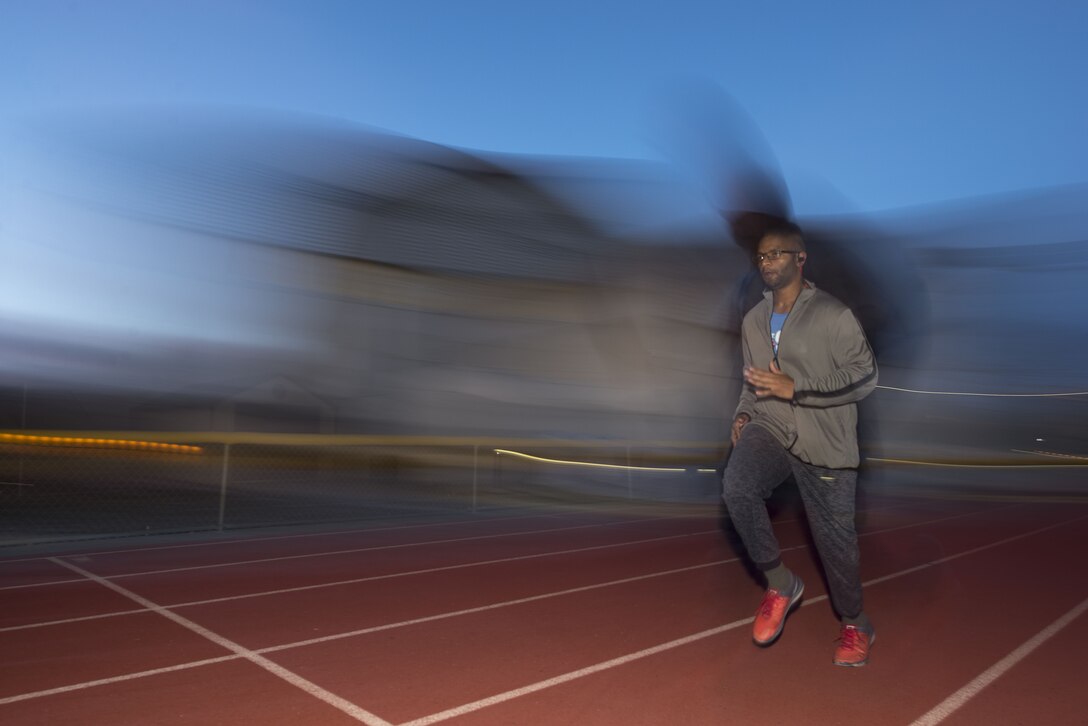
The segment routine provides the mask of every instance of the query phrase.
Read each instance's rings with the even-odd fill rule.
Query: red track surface
[[[752,646],[748,627],[761,593],[723,536],[716,508],[634,507],[624,510],[536,512],[527,516],[473,517],[446,523],[209,542],[179,538],[172,546],[115,548],[0,561],[0,721],[6,724],[352,723],[567,724],[857,723],[910,724],[926,715],[926,724],[1086,723],[1088,691],[1083,685],[1083,654],[1088,647],[1087,506],[1065,504],[868,500],[860,525],[867,610],[879,631],[871,662],[862,670],[830,665],[837,629],[799,512],[784,509],[775,522],[786,560],[806,581],[806,603],[792,614],[782,639],[768,650]]]

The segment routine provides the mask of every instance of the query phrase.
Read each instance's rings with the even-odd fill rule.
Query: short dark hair
[[[802,251],[806,250],[806,246],[803,234],[801,229],[796,223],[786,220],[782,220],[771,225],[764,230],[761,239],[768,237],[772,237],[790,239],[796,241],[799,245]]]

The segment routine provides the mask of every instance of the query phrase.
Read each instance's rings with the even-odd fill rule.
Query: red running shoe
[[[860,629],[853,625],[843,625],[833,661],[834,665],[849,667],[861,667],[867,663],[872,645],[875,640],[875,632]]]
[[[755,616],[753,627],[753,639],[756,644],[762,646],[767,646],[773,643],[779,636],[783,630],[786,617],[801,599],[804,587],[803,583],[799,577],[794,576],[794,583],[792,589],[786,592],[780,592],[774,589],[768,589]]]

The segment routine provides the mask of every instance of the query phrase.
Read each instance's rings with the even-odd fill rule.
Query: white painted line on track
[[[405,571],[337,581],[229,596],[169,604],[163,607],[179,608],[234,601],[280,594],[284,594],[368,582],[482,566],[608,549],[713,534],[720,534],[720,530],[708,530],[701,532],[689,533],[578,548],[465,563],[418,570]],[[143,610],[127,610],[67,619],[0,628],[0,632],[28,629],[37,627],[113,617],[123,615],[144,612]]]
[[[1082,615],[1088,610],[1088,598],[1045,628],[928,712],[913,722],[910,726],[934,726],[938,724],[964,705],[990,684],[1011,669],[1036,649]]]
[[[0,591],[26,589],[76,583],[85,582],[85,580],[78,578],[69,578],[67,579],[34,583],[26,583],[18,585],[12,585],[0,587]]]
[[[723,560],[637,576],[560,591],[495,603],[483,606],[438,614],[300,641],[257,649],[252,652],[260,654],[275,652],[388,630],[521,604],[642,580],[734,562],[737,558]],[[242,655],[231,655],[136,673],[19,695],[0,700],[0,705],[17,701],[57,694],[95,686],[108,684],[227,661],[239,659]],[[146,613],[146,608],[128,611],[40,624],[47,625],[103,618],[121,614]],[[16,630],[40,626],[36,624],[29,626],[17,626],[0,630]],[[787,551],[806,547],[800,545],[783,549]]]
[[[579,525],[521,532],[515,532],[447,540],[432,540],[394,545],[361,548],[353,550],[343,550],[254,560],[236,561],[206,565],[129,573],[107,576],[106,580],[146,575],[163,574],[188,571],[194,569],[210,568],[277,561],[281,559],[292,559],[405,547],[424,546],[430,544],[443,544],[452,542],[541,533],[598,527],[608,527],[632,523],[640,523],[671,520],[675,517],[656,517],[644,519],[616,522]],[[45,582],[29,583],[0,587],[0,591],[22,589],[85,582],[83,578],[68,578]],[[48,561],[65,558],[80,561],[93,555],[94,553],[59,555],[48,557],[31,558],[31,560],[14,560],[11,562],[38,560]],[[139,549],[131,552],[141,552],[159,549],[172,549],[184,547],[184,544],[173,547]],[[515,517],[511,520],[526,518],[538,519],[541,517]],[[116,551],[97,554],[108,554],[121,553],[126,551]],[[382,531],[388,531],[402,528],[390,528]],[[488,521],[509,521],[504,519]]]
[[[417,618],[410,620],[380,625],[347,632],[334,634],[255,650],[260,653],[274,652],[328,642],[356,636],[488,611],[574,594],[676,574],[714,567],[738,561],[738,557],[666,570],[599,583],[489,604],[482,606]],[[787,551],[804,548],[805,544],[783,549]]]
[[[269,535],[249,538],[237,537],[179,544],[107,550],[63,552],[29,557],[0,560],[0,565],[37,561],[48,561],[50,557],[90,557],[120,554],[124,555],[138,553],[229,545],[330,536],[378,533],[411,529],[422,529],[443,526],[486,523],[522,519],[540,519],[542,515],[534,514],[503,517],[488,517],[480,519],[462,519],[439,522],[400,525],[385,527],[363,527],[322,532],[313,532],[282,535]],[[163,534],[158,536],[166,537],[173,536],[208,535],[217,534],[211,530],[205,530],[185,533]]]
[[[142,609],[132,609],[113,611],[91,615],[82,616],[10,626],[0,627],[0,633],[4,632],[25,630],[69,624],[73,623],[91,621],[144,613],[147,611]]]
[[[22,701],[77,691],[99,686],[109,685],[126,681],[205,666],[240,659],[241,655],[233,654],[143,671],[133,674],[127,674],[74,684],[0,698],[0,706]]]
[[[64,552],[20,558],[0,559],[0,565],[37,561],[46,561],[51,557],[90,557],[119,554],[124,555],[136,553],[242,544],[283,540],[359,534],[367,534],[416,529],[515,521],[521,519],[569,519],[582,516],[606,514],[612,516],[618,516],[634,510],[644,510],[645,506],[633,506],[603,507],[599,509],[547,514],[537,513],[502,516],[479,515],[475,518],[388,526],[361,526],[356,528],[278,535],[269,535],[249,538],[237,537],[179,544],[106,550]],[[216,534],[211,529],[187,533],[163,533],[161,537],[178,536],[205,535]],[[661,520],[695,518],[687,512],[654,517]]]
[[[59,564],[123,596],[228,650],[344,713],[370,726],[392,726],[390,723],[347,700],[342,698],[253,651],[242,646],[137,594],[70,563],[59,560],[54,560]]]
[[[486,698],[401,724],[400,726],[425,726],[501,703],[551,687],[698,641],[753,622],[754,616],[723,625],[573,671]],[[862,583],[865,587],[896,578],[1047,531],[1087,519],[1083,516],[988,544]],[[802,601],[800,608],[828,599],[827,594]]]
[[[656,521],[661,519],[659,517],[627,522],[603,524],[589,524],[500,533],[392,544],[313,553],[246,560],[127,573],[109,576],[110,580],[144,576],[166,574],[253,564],[259,564],[369,552],[413,548],[526,536],[624,525]]]
[[[359,527],[351,529],[339,529],[322,532],[298,532],[294,534],[272,534],[262,537],[240,537],[202,542],[188,542],[181,544],[164,544],[146,547],[131,547],[131,549],[64,552],[0,560],[0,566],[15,563],[46,561],[51,557],[96,557],[106,555],[122,555],[169,550],[192,550],[198,547],[209,547],[256,542],[273,542],[279,540],[310,539],[320,537],[340,537],[346,534],[367,534],[399,531],[409,529],[432,529],[436,527],[455,527],[463,525],[486,525],[496,521],[516,521],[520,519],[569,519],[567,515],[522,514],[505,517],[483,517],[475,519],[451,519],[447,521],[432,521],[414,525],[398,525],[390,527]],[[213,534],[212,529],[193,532],[162,533],[160,537],[188,537],[194,534]],[[601,511],[620,514],[628,509],[611,507]],[[656,517],[663,520],[685,518],[686,514]],[[639,521],[652,521],[652,518]]]
[[[894,574],[876,578],[868,581],[862,585],[873,585],[912,572],[918,571],[990,549],[994,547],[1023,539],[1037,534],[1064,526],[1068,524],[1085,520],[1088,516],[1082,516],[1070,520],[1016,535],[985,545],[934,560]]]
[[[500,602],[477,607],[437,614],[399,622],[386,624],[275,646],[257,649],[256,652],[265,653],[312,645],[387,630],[492,610],[624,584],[676,574],[714,567],[738,561],[738,557],[726,559],[655,572],[609,581]],[[809,548],[807,544],[781,548],[782,553]],[[962,514],[918,524],[928,524],[962,517],[968,515]],[[904,527],[896,527],[867,533],[870,535],[896,531]]]
[[[386,579],[462,569],[473,567],[542,558],[670,540],[714,534],[720,534],[720,530],[715,529],[625,542],[555,551],[453,565],[357,578],[229,596],[168,604],[163,607],[181,608],[334,587]],[[14,626],[0,627],[0,632],[28,629],[122,616],[144,612],[138,609],[120,611]],[[1009,505],[1001,507],[991,508],[953,515],[946,517],[861,533],[858,537],[865,537],[997,511],[1019,507],[1024,505]],[[799,518],[775,522],[781,524],[799,521]],[[714,564],[726,563],[734,560],[724,560]],[[85,582],[84,578],[68,582]],[[782,549],[787,552],[796,548],[792,547]]]
[[[401,726],[422,726],[435,723],[501,703],[564,683],[650,656],[705,639],[753,622],[754,616],[749,617],[703,631],[632,653],[499,694],[451,709],[401,724]],[[805,602],[815,602],[828,598],[824,595]]]
[[[649,518],[642,520],[635,520],[604,524],[589,524],[505,533],[413,542],[293,555],[190,566],[124,573],[103,577],[108,580],[114,580],[137,577],[256,564],[369,552],[447,544],[568,531],[599,527],[608,527],[658,521],[669,518]],[[0,587],[0,591],[15,589],[33,588],[78,582],[83,581],[77,578],[46,582]],[[46,558],[51,561],[61,561],[62,556]],[[74,559],[82,556],[74,555],[67,558]]]
[[[416,529],[515,521],[521,519],[576,519],[584,516],[605,514],[617,516],[636,510],[644,510],[645,506],[640,505],[632,507],[608,507],[595,510],[578,510],[567,513],[542,514],[538,513],[497,517],[486,516],[475,519],[459,519],[447,521],[379,527],[363,527],[328,531],[265,536],[246,538],[216,539],[200,542],[122,549],[64,552],[20,558],[0,559],[0,568],[9,564],[42,561],[47,561],[51,558],[72,558],[138,554],[148,552],[228,546],[261,542],[350,535],[362,535]],[[698,516],[686,510],[679,513],[643,519],[585,525],[578,526],[615,526],[634,522],[663,521],[686,519],[717,518],[717,513]],[[22,587],[80,582],[80,579],[66,579],[61,581],[16,586],[0,587],[0,590]],[[866,512],[886,511],[911,506],[905,503],[880,507],[874,507]],[[209,531],[173,534],[164,534],[160,536],[182,536],[213,534]]]
[[[96,686],[148,677],[161,673],[200,667],[204,665],[238,659],[244,656],[239,654],[180,664],[174,666],[122,675],[106,679],[91,681],[40,691],[21,694],[0,699],[0,705],[72,691]],[[1009,538],[978,548],[954,555],[920,566],[906,569],[891,575],[871,580],[862,585],[868,586],[904,575],[947,561],[954,559],[1061,526],[1068,522],[1063,522]],[[272,652],[311,645],[317,642],[322,642],[349,637],[379,630],[386,630],[398,627],[404,627],[427,619],[410,620],[342,634],[336,634],[317,639],[311,639],[254,650],[254,653]],[[738,621],[706,631],[685,637],[680,645],[713,635],[751,622],[753,618]],[[975,514],[982,512],[970,512],[930,521],[917,523],[917,526],[945,521]],[[440,614],[431,618],[435,620],[478,611],[470,608],[469,610],[446,614]],[[801,607],[827,599],[827,594],[802,601]],[[483,606],[479,609],[494,609],[510,604],[516,604],[520,601],[510,601],[506,603],[497,603],[487,606]],[[887,531],[893,531],[903,528],[897,527],[884,530],[870,532],[859,536],[881,534]],[[798,545],[793,547],[783,549],[783,551],[791,551],[795,549],[804,549],[808,545]],[[654,647],[656,653],[667,649],[668,643]],[[1070,521],[1075,522],[1087,518],[1082,517]],[[616,583],[601,583],[601,587]],[[717,565],[721,563],[709,563],[705,566]],[[686,569],[694,569],[702,565],[696,565]],[[670,574],[672,570],[656,574]],[[550,594],[545,594],[537,597],[542,599]],[[104,583],[108,587],[113,587],[111,583]],[[734,559],[721,562],[726,563],[736,560]],[[629,654],[626,658],[633,660],[638,658],[631,658]],[[141,610],[137,612],[146,612],[146,610]]]

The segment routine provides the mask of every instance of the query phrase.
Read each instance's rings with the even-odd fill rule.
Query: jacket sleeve
[[[875,358],[862,330],[853,313],[845,308],[839,315],[831,332],[831,340],[835,369],[825,376],[795,380],[795,391],[794,402],[801,406],[828,407],[853,403],[861,400],[874,390],[877,384],[878,372]]]
[[[753,389],[744,379],[742,374],[741,379],[741,391],[738,404],[733,416],[733,420],[742,413],[748,414],[749,418],[754,418],[754,406],[756,399]],[[746,367],[750,366],[752,357],[750,347],[745,328],[742,325],[741,340],[741,345],[743,356],[743,365]]]

